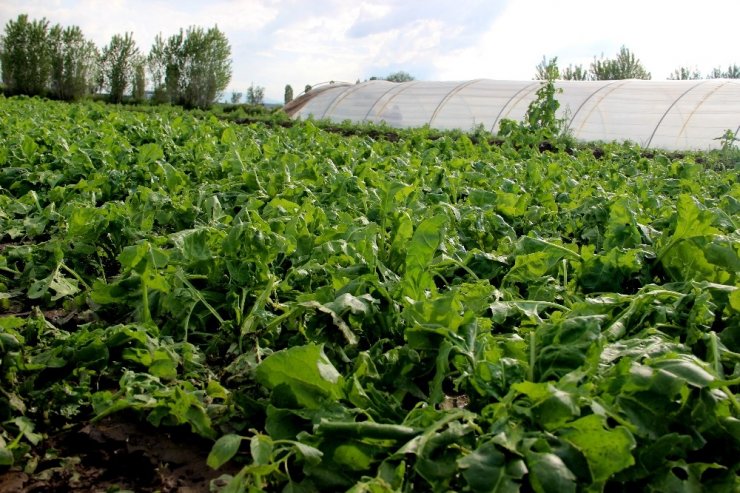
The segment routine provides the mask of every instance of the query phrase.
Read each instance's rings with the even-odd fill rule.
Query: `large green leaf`
[[[531,452],[526,455],[530,482],[535,492],[540,493],[575,493],[577,486],[576,477],[567,467],[560,457],[551,453],[541,453]]]
[[[325,400],[336,400],[343,397],[343,378],[326,356],[321,345],[310,344],[303,346],[297,346],[274,353],[265,359],[256,369],[256,378],[261,384],[270,389],[283,385],[287,387],[299,405],[309,408],[319,408]]]
[[[636,445],[635,439],[625,427],[619,426],[613,429],[606,428],[604,417],[593,414],[569,423],[567,428],[562,432],[562,436],[578,448],[586,457],[594,482],[601,485],[616,473],[634,464],[634,459],[632,452]]]
[[[227,462],[237,453],[242,441],[242,437],[234,434],[228,434],[219,438],[214,444],[207,458],[207,462],[208,466],[214,469],[220,468],[223,464]]]
[[[404,279],[404,292],[413,299],[418,300],[424,299],[426,290],[434,290],[434,285],[429,267],[434,255],[442,240],[447,219],[445,215],[436,215],[421,222],[414,232],[407,250],[406,257]]]
[[[486,442],[471,453],[458,460],[458,465],[463,472],[463,476],[472,491],[483,493],[514,493],[519,491],[521,485],[520,481],[528,470],[520,458],[507,458],[505,454],[499,450],[493,442]]]

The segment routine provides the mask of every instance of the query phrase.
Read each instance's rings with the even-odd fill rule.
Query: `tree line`
[[[591,65],[587,68],[582,65],[570,65],[562,70],[558,68],[557,57],[550,59],[543,56],[542,60],[536,67],[535,80],[594,80],[651,79],[651,73],[647,71],[639,59],[626,47],[622,46],[614,58],[606,58],[602,55],[599,59],[595,58]],[[726,71],[719,67],[715,68],[705,77],[708,79],[723,78],[740,79],[740,66],[731,64]],[[694,80],[703,78],[701,73],[697,70],[686,67],[679,67],[669,75],[668,80]]]
[[[0,67],[5,93],[13,95],[46,96],[63,100],[76,100],[102,92],[107,93],[110,102],[121,103],[127,96],[136,101],[143,101],[146,96],[147,74],[153,89],[152,99],[159,103],[172,103],[191,108],[207,108],[220,96],[229,83],[232,73],[231,49],[228,39],[216,26],[206,29],[194,25],[165,39],[161,34],[157,36],[148,54],[143,53],[134,40],[132,33],[116,34],[102,50],[85,37],[79,26],[62,27],[58,24],[51,26],[47,19],[30,20],[26,14],[20,14],[17,19],[8,22],[0,39]]]

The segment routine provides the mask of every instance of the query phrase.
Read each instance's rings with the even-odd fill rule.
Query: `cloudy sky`
[[[45,17],[52,23],[80,26],[85,34],[102,48],[114,34],[132,31],[139,47],[147,52],[158,32],[166,37],[193,24],[209,28],[215,24],[226,33],[232,46],[233,76],[227,95],[233,90],[243,91],[252,84],[266,87],[266,99],[282,101],[285,84],[291,84],[297,93],[306,85],[332,80],[352,82],[404,70],[423,80],[463,80],[475,78],[531,79],[542,56],[557,56],[561,67],[571,64],[590,64],[595,55],[613,56],[623,44],[634,52],[656,79],[665,79],[678,66],[688,66],[706,73],[714,67],[740,63],[740,53],[735,46],[740,0],[455,0],[178,0],[0,0],[0,27],[24,12],[34,19]]]

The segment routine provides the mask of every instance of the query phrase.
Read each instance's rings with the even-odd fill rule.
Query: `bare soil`
[[[217,472],[207,466],[206,459],[212,443],[194,436],[187,431],[177,430],[170,432],[141,423],[124,421],[119,418],[112,418],[66,430],[44,441],[46,449],[39,452],[40,460],[33,472],[11,470],[0,473],[0,493],[61,493],[72,492],[89,493],[125,491],[141,492],[188,493],[210,492],[210,482],[225,473],[235,474],[234,466],[227,465]]]

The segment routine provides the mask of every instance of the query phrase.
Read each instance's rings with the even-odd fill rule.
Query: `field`
[[[737,169],[703,155],[648,155],[630,144],[541,150],[515,139],[494,145],[459,133],[430,136],[429,130],[400,131],[393,137],[331,133],[310,121],[291,126],[237,125],[171,108],[144,112],[91,103],[72,105],[31,99],[0,99],[0,489],[4,491],[209,491],[209,482],[224,491],[353,492],[430,491],[516,492],[739,491],[740,477],[740,192]]]

